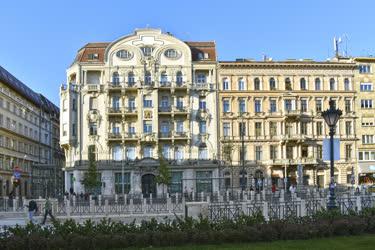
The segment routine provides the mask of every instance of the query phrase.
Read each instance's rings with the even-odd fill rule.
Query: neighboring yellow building
[[[233,186],[238,187],[246,184],[247,190],[250,186],[257,187],[274,184],[282,188],[286,171],[289,185],[297,182],[297,165],[303,165],[303,179],[299,180],[305,184],[327,187],[330,179],[327,162],[322,161],[322,140],[328,136],[328,128],[320,114],[324,110],[328,108],[328,101],[332,98],[343,112],[342,119],[338,122],[336,137],[341,139],[340,160],[335,163],[335,178],[337,183],[344,185],[350,183],[351,171],[355,164],[355,154],[357,135],[355,124],[356,116],[354,111],[355,93],[353,85],[355,67],[355,63],[317,62],[309,60],[265,61],[254,61],[242,59],[235,61],[225,61],[219,62],[218,70],[219,108],[219,128],[221,154],[226,166],[231,165],[226,158],[228,153],[223,152],[224,145],[232,143],[233,155],[234,174],[232,179],[232,171],[229,166],[222,169],[225,189]],[[242,140],[240,132],[243,126],[244,131],[245,159],[245,179],[242,183],[241,144]]]
[[[356,94],[356,115],[358,116],[357,125],[357,135],[359,139],[357,148],[359,184],[375,184],[375,94],[374,90],[375,78],[375,58],[371,57],[358,57],[353,59],[358,66],[354,78]]]

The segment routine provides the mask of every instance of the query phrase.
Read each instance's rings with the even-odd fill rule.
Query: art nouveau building
[[[328,137],[328,129],[321,115],[321,111],[327,109],[329,100],[333,98],[337,107],[343,110],[343,115],[338,124],[335,138],[340,138],[340,160],[335,163],[335,178],[337,183],[346,185],[349,181],[356,163],[355,150],[357,146],[356,115],[354,106],[357,101],[353,84],[356,64],[348,62],[317,62],[309,60],[302,60],[274,61],[270,60],[260,61],[239,60],[227,62],[219,62],[218,68],[219,110],[220,151],[222,156],[224,144],[233,143],[232,161],[235,166],[233,176],[231,167],[227,167],[222,170],[225,187],[236,186],[260,186],[275,184],[282,188],[285,176],[288,180],[288,185],[297,182],[297,165],[303,166],[303,177],[299,180],[305,184],[322,186],[326,187],[329,182],[329,172],[327,162],[323,162],[322,140]],[[242,138],[244,142],[244,165],[242,161]],[[232,165],[223,156],[227,166]]]
[[[193,191],[209,191],[218,190],[218,167],[217,160],[216,77],[216,57],[215,44],[211,42],[182,42],[169,33],[164,34],[158,29],[138,29],[132,34],[120,38],[110,43],[89,43],[79,50],[74,62],[67,70],[67,83],[61,87],[61,144],[65,151],[66,159],[66,189],[72,188],[76,193],[85,192],[81,182],[88,165],[88,154],[95,154],[102,184],[99,192],[106,194],[120,193],[147,194],[161,192],[161,187],[155,183],[155,177],[158,173],[159,155],[167,159],[172,173],[172,183],[169,192]]]

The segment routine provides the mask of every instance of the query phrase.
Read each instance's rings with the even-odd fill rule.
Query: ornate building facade
[[[216,51],[214,42],[184,42],[169,34],[165,34],[157,29],[138,29],[133,33],[110,43],[90,43],[79,50],[75,60],[67,71],[67,83],[61,87],[61,144],[65,151],[66,158],[65,175],[65,186],[67,190],[72,188],[76,193],[85,192],[82,181],[88,166],[89,154],[93,154],[96,160],[101,186],[97,191],[103,194],[126,193],[138,194],[142,193],[146,195],[160,193],[162,187],[156,184],[160,156],[166,159],[171,170],[172,180],[169,192],[195,191],[211,192],[219,189],[218,182],[219,173],[217,160],[216,73]]]
[[[219,94],[220,148],[226,166],[235,166],[235,168],[227,167],[222,170],[225,188],[235,187],[260,188],[274,184],[282,188],[287,180],[287,185],[298,184],[314,185],[325,187],[329,184],[329,169],[327,162],[323,161],[323,139],[328,137],[328,127],[321,116],[321,111],[327,109],[329,100],[333,98],[337,107],[343,110],[343,115],[338,124],[335,137],[340,139],[340,160],[335,163],[335,179],[338,184],[346,185],[350,181],[356,157],[357,139],[355,106],[356,98],[354,86],[355,64],[348,62],[316,62],[308,60],[271,61],[273,60],[259,61],[238,60],[234,62],[219,62],[218,70]],[[225,145],[230,145],[231,150],[225,151]],[[300,170],[299,179],[297,169],[300,164]],[[229,158],[228,153],[232,154]]]

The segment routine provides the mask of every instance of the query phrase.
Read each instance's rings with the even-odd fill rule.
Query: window
[[[143,152],[144,159],[145,158],[152,158],[153,156],[153,147],[148,145],[149,146],[145,146]]]
[[[176,123],[176,132],[179,133],[183,133],[184,131],[184,124],[182,120],[177,120]]]
[[[4,106],[4,102],[3,98],[0,97],[0,108],[3,108]]]
[[[144,78],[145,84],[146,85],[151,85],[152,83],[151,73],[148,71],[146,71],[145,74]]]
[[[175,160],[180,161],[182,161],[184,158],[184,147],[182,146],[179,146],[175,147]]]
[[[184,107],[183,97],[179,96],[176,98],[176,108],[179,109],[183,109]]]
[[[255,146],[255,157],[257,161],[263,160],[262,159],[262,146]]]
[[[245,100],[244,98],[240,98],[239,101],[239,112],[241,113],[245,113],[246,111],[246,105]]]
[[[88,148],[88,159],[91,160],[96,160],[97,153],[95,145],[89,145]]]
[[[347,144],[346,146],[345,144],[345,159],[348,160],[352,159],[352,146],[351,144]]]
[[[261,101],[262,100],[256,99],[255,102],[255,113],[259,113],[262,112]]]
[[[199,124],[199,133],[201,134],[205,134],[207,133],[206,126],[206,121],[200,121]]]
[[[199,160],[204,160],[208,159],[207,147],[205,146],[201,146],[200,148],[199,146],[198,155]]]
[[[374,142],[374,135],[362,135],[362,144],[373,144]]]
[[[90,123],[89,126],[89,135],[97,135],[97,124],[95,123]]]
[[[143,125],[143,129],[144,133],[152,133],[152,122],[150,121],[144,121]]]
[[[317,145],[317,159],[322,159],[323,157],[323,152],[322,145]]]
[[[316,91],[320,91],[321,89],[321,82],[320,78],[315,78],[315,89]]]
[[[120,97],[118,96],[113,96],[112,99],[112,108],[117,111],[120,110]]]
[[[0,126],[3,126],[4,118],[3,119],[3,114],[0,114]],[[22,126],[22,125],[21,124],[21,126]]]
[[[276,90],[276,82],[274,78],[272,76],[269,81],[269,84],[270,90]]]
[[[128,107],[130,110],[134,110],[135,108],[135,97],[129,97],[128,102]],[[151,107],[152,105],[152,100],[151,102]]]
[[[227,78],[224,78],[223,81],[223,90],[228,90],[229,88],[229,82]]]
[[[344,81],[344,90],[347,91],[351,90],[350,82],[348,78],[345,78]]]
[[[277,122],[269,122],[270,136],[272,137],[277,135]]]
[[[308,126],[307,122],[302,122],[300,123],[301,127],[300,130],[301,128],[301,134],[303,135],[307,135],[308,134],[308,130],[307,132],[308,128],[307,124]]]
[[[72,123],[72,136],[76,136],[76,124],[74,123]],[[36,136],[35,137],[36,139]]]
[[[112,159],[115,161],[120,161],[122,158],[121,146],[119,145],[115,145],[112,149]]]
[[[112,126],[112,133],[116,135],[119,135],[120,134],[120,130],[119,123],[113,123]]]
[[[162,86],[167,84],[168,82],[168,77],[166,72],[162,72],[160,78],[160,82]]]
[[[196,82],[201,84],[206,83],[206,75],[202,73],[198,73],[196,77]]]
[[[183,82],[183,76],[181,71],[178,71],[176,75],[176,81],[177,85],[181,85]]]
[[[141,51],[142,50],[144,56],[151,56],[153,51],[153,48],[149,46],[144,46],[146,47],[141,47]]]
[[[223,125],[223,133],[224,137],[230,136],[230,123],[226,122],[224,122]]]
[[[135,160],[136,156],[135,158],[135,150],[136,150],[134,146],[130,146],[132,147],[127,147],[126,152],[126,156],[128,160]]]
[[[120,82],[120,77],[118,73],[119,72],[114,72],[112,76],[112,82],[114,85],[118,85]]]
[[[375,151],[359,151],[358,158],[361,161],[374,161],[375,159]]]
[[[129,72],[128,75],[128,84],[129,86],[133,86],[135,82],[134,72],[133,74],[133,72]]]
[[[255,136],[258,137],[262,135],[262,123],[260,122],[255,122]]]
[[[201,192],[210,193],[212,192],[212,171],[197,171],[196,174],[196,192],[201,193]]]
[[[270,102],[270,113],[272,113],[277,112],[277,108],[276,101],[275,99],[271,99]]]
[[[152,105],[152,101],[151,96],[144,95],[143,98],[143,106],[146,108],[150,108],[154,105]]]
[[[286,78],[285,81],[285,90],[290,91],[292,90],[292,86],[290,78]]]
[[[199,109],[202,110],[206,110],[206,99],[204,97],[200,97],[199,100]]]
[[[336,83],[334,78],[330,78],[329,82],[330,90],[332,91],[336,90]]]
[[[77,106],[76,99],[73,98],[72,101],[72,110],[75,111],[77,110]],[[37,123],[36,118],[34,123],[36,124]]]
[[[225,113],[230,112],[230,107],[229,100],[225,99],[224,101],[223,99],[223,112]]]
[[[359,65],[359,73],[364,74],[372,73],[371,72],[371,65],[366,65],[363,64]]]
[[[99,57],[98,53],[92,53],[88,54],[88,59],[91,60],[95,60],[99,59]]]
[[[169,188],[169,193],[173,194],[174,193],[182,193],[182,182],[183,172],[172,172],[171,175],[171,182]]]
[[[254,81],[254,90],[260,90],[261,88],[260,83],[260,79],[259,78],[255,78]]]
[[[241,90],[245,90],[245,83],[243,78],[240,78],[238,81],[238,90],[243,91]]]
[[[284,100],[285,111],[291,111],[292,109],[292,100],[288,99],[286,100]]]
[[[276,155],[278,155],[277,148],[279,146],[275,145],[270,145],[270,159],[274,160],[277,159],[278,156]]]
[[[115,173],[115,193],[118,194],[123,194],[121,193],[127,194],[130,192],[131,186],[130,177],[130,173],[123,173],[125,174],[119,173]]]
[[[371,109],[373,108],[373,104],[372,99],[362,99],[361,102],[361,108],[364,109]]]
[[[305,78],[301,78],[300,81],[300,89],[302,90],[306,90],[307,89],[306,82]]]
[[[308,146],[306,145],[302,145],[301,148],[301,155],[303,158],[307,158],[308,156]]]
[[[321,112],[322,110],[322,99],[316,99],[316,112]]]
[[[161,107],[164,108],[168,108],[170,106],[169,103],[169,97],[167,96],[162,96],[161,103]]]
[[[349,99],[345,99],[345,112],[347,113],[351,112],[352,108],[351,107],[351,100]]]
[[[172,49],[167,49],[164,53],[164,54],[167,58],[174,59],[178,58],[179,56],[178,52],[176,51],[178,50]]]
[[[360,83],[360,91],[363,92],[373,91],[373,84],[371,83]]]
[[[161,126],[160,130],[161,128],[161,133],[165,135],[169,135],[170,129],[170,125],[168,121],[163,121],[161,122]]]
[[[322,122],[318,121],[317,123],[316,121],[316,134],[319,136],[323,135],[322,134],[323,129],[323,125]]]
[[[286,149],[286,157],[287,159],[291,159],[295,158],[293,156],[293,146],[287,146]]]
[[[241,136],[245,136],[246,134],[246,123],[244,122],[239,122],[239,135]]]
[[[163,145],[162,148],[162,154],[163,158],[168,159],[172,158],[170,156],[170,145]]]
[[[305,99],[301,99],[301,112],[307,112],[308,107],[307,106],[307,100]]]
[[[90,97],[89,102],[89,106],[90,110],[97,110],[98,106],[97,99],[96,97]]]
[[[129,51],[125,50],[120,50],[116,52],[116,56],[122,59],[130,59],[132,58],[132,54]]]

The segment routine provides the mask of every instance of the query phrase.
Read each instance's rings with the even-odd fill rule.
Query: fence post
[[[104,201],[105,211],[105,215],[108,216],[109,214],[109,204],[108,199],[105,199]]]
[[[248,211],[246,209],[247,205],[246,207],[247,204],[248,203],[244,201],[240,204],[242,204],[241,209],[242,207],[242,212],[245,216],[246,215],[250,216],[251,215],[247,213]]]
[[[171,198],[169,197],[167,197],[167,209],[168,213],[172,213],[172,209],[173,211],[172,207]],[[178,198],[176,195],[176,202]]]
[[[24,200],[24,207],[23,208],[26,215],[26,218],[28,218],[28,207],[26,207],[27,201],[24,197],[23,202]]]
[[[263,216],[266,221],[269,221],[268,210],[268,203],[265,201],[263,201],[262,206],[263,204],[262,212]]]
[[[115,204],[119,203],[118,202],[118,196],[119,195],[115,194]]]
[[[66,199],[65,199],[64,203],[65,201],[66,212],[68,219],[70,216],[71,212],[70,209],[71,211],[70,207],[71,209],[70,205],[70,201]]]
[[[301,212],[300,216],[303,217],[305,217],[307,215],[306,210],[306,202],[303,198],[300,203],[301,208]]]
[[[130,198],[129,205],[129,210],[130,214],[133,214],[134,212],[133,198]]]
[[[363,211],[362,210],[362,205],[361,201],[362,197],[360,196],[356,196],[356,202],[357,212]]]
[[[144,209],[143,213],[146,214],[147,212],[147,201],[145,197],[143,200],[143,204],[142,208],[144,208]]]
[[[211,196],[207,195],[207,203],[210,203],[210,197]]]
[[[16,197],[12,200],[13,204],[13,211],[14,213],[17,209],[17,199],[19,198]]]

